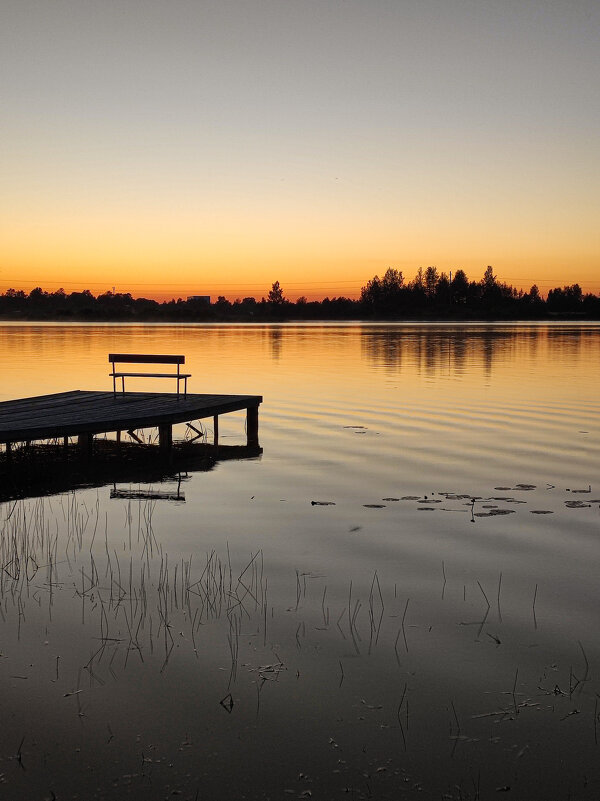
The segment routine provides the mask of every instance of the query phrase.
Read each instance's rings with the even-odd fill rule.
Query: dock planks
[[[257,436],[258,407],[263,397],[250,395],[188,394],[184,396],[173,393],[147,393],[133,392],[121,393],[75,390],[66,392],[0,402],[0,443],[49,439],[79,435],[91,435],[115,431],[171,426],[177,423],[188,422],[240,410],[246,410],[253,429],[252,436]]]

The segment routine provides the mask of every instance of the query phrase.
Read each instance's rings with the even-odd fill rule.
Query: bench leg
[[[213,431],[214,433],[213,438],[213,442],[216,447],[219,441],[219,418],[216,414],[213,419]]]

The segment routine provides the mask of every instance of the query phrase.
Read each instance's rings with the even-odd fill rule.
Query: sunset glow
[[[226,2],[209,5],[189,2],[130,4],[9,2],[4,3],[0,64],[9,79],[3,90],[0,288],[116,291],[160,299],[198,294],[262,297],[278,279],[287,297],[357,296],[370,277],[394,266],[410,281],[418,269],[434,264],[440,272],[461,269],[478,281],[489,263],[500,280],[526,290],[535,282],[542,290],[577,282],[588,292],[600,292],[600,244],[597,178],[600,161],[600,118],[597,101],[599,8],[596,3],[550,3],[538,7],[517,2],[333,3]]]

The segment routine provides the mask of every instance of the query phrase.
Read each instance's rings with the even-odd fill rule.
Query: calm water
[[[4,725],[0,733],[0,798],[435,798],[490,798],[505,790],[512,799],[600,797],[598,681],[600,386],[600,327],[564,325],[135,326],[3,325],[0,329],[0,400],[72,389],[110,389],[108,351],[185,353],[191,374],[190,392],[261,394],[259,459],[220,462],[213,470],[183,476],[184,501],[111,498],[112,485],[1,505],[0,664]],[[245,442],[243,413],[221,417],[220,442]],[[168,389],[161,382],[132,384],[131,389]],[[176,491],[175,476],[152,490]],[[118,484],[119,490],[150,490],[150,486]]]

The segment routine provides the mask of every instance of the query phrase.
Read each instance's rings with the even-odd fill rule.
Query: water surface
[[[192,391],[264,395],[259,417],[262,456],[183,476],[184,501],[111,498],[112,485],[2,505],[2,600],[0,678],[7,722],[0,737],[0,790],[9,798],[191,798],[373,797],[485,798],[501,790],[516,798],[597,798],[598,792],[597,626],[600,487],[598,481],[600,328],[594,325],[367,325],[245,326],[0,325],[0,400],[72,389],[110,389],[108,351],[185,353]],[[220,442],[245,442],[243,413],[221,418]],[[140,381],[131,388],[165,390],[163,382]],[[175,475],[153,490],[176,491]],[[118,490],[150,490],[150,486],[120,484]]]

